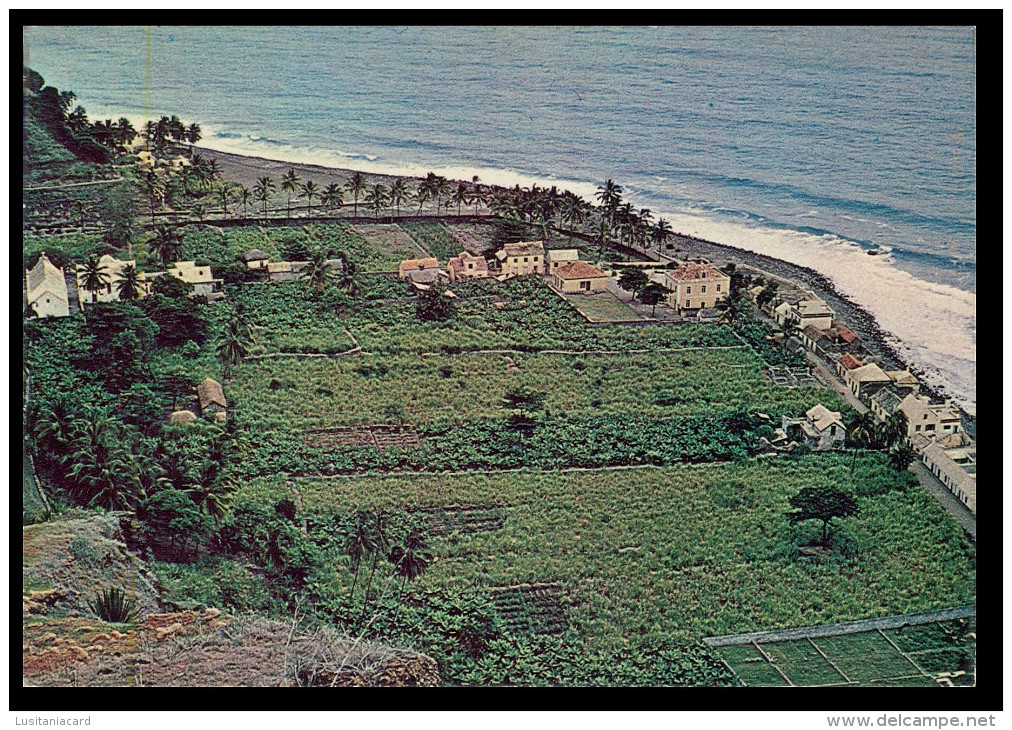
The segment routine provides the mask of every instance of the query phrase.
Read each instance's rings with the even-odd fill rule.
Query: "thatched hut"
[[[198,385],[197,392],[201,411],[201,415],[222,413],[223,415],[227,410],[227,402],[221,384],[210,378],[206,378]]]
[[[197,417],[191,410],[180,410],[178,411],[174,411],[169,417],[169,422],[174,424],[177,423],[191,423],[195,421]]]

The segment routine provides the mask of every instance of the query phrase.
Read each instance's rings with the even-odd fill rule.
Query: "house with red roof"
[[[451,283],[463,279],[468,279],[487,278],[489,275],[488,265],[484,257],[479,256],[475,256],[466,251],[457,256],[449,259],[447,269]]]
[[[552,287],[563,293],[589,293],[606,291],[607,275],[596,267],[584,261],[572,261],[551,271]]]
[[[709,264],[688,263],[665,272],[666,286],[672,292],[668,297],[668,305],[680,312],[687,310],[696,310],[715,307],[717,303],[729,296],[730,286],[730,277]]]

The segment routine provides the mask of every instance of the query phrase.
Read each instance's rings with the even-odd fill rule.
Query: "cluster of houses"
[[[26,307],[32,309],[39,318],[70,316],[70,297],[63,269],[55,266],[43,252],[35,266],[26,273]],[[137,272],[138,287],[137,296],[142,299],[151,293],[153,284],[159,277],[170,276],[192,285],[193,289],[191,296],[203,295],[211,302],[223,298],[222,280],[214,277],[210,266],[197,266],[194,261],[179,261],[163,272]],[[83,266],[79,267],[76,273],[78,307],[82,308],[93,302],[119,301],[120,297],[119,283],[127,266],[136,267],[136,260],[122,260],[106,254],[98,260],[106,281],[101,287],[93,290],[87,287]]]
[[[407,280],[417,289],[424,290],[438,282],[450,284],[467,279],[495,278],[500,281],[519,276],[530,275],[547,276],[552,286],[562,293],[592,293],[606,290],[607,274],[589,263],[579,259],[579,251],[575,249],[546,250],[542,241],[506,243],[495,255],[495,263],[491,266],[485,258],[465,251],[450,259],[444,270],[436,258],[406,259],[399,264],[398,275]]]
[[[802,345],[833,366],[851,392],[866,405],[879,421],[884,421],[900,412],[907,418],[909,442],[922,461],[971,512],[975,513],[975,442],[962,430],[959,410],[951,400],[933,402],[928,396],[920,394],[921,382],[908,370],[884,370],[853,330],[835,319],[835,313],[824,301],[806,292],[790,290],[778,294],[762,309],[781,326],[794,322]],[[803,435],[806,442],[814,448],[833,448],[843,427],[836,414],[817,406],[800,419],[784,419],[782,429],[785,434]],[[749,292],[755,298],[763,287],[756,287]],[[841,444],[846,435],[844,430],[838,439]]]
[[[276,282],[287,282],[299,280],[303,275],[310,265],[310,261],[289,261],[271,262],[269,253],[259,249],[253,249],[244,253],[244,258],[247,268],[252,271],[263,272],[269,281]],[[343,262],[339,259],[329,259],[324,262],[331,274],[343,270]]]
[[[206,378],[197,386],[197,401],[201,416],[211,416],[215,422],[222,423],[226,422],[228,404],[221,384],[210,378]],[[171,413],[169,423],[187,424],[196,421],[198,416],[191,410],[178,410]]]

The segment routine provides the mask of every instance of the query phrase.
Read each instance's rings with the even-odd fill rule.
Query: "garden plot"
[[[511,633],[546,634],[556,634],[565,631],[567,625],[561,600],[564,592],[558,583],[541,583],[540,584],[509,586],[493,588],[491,592],[496,609]]]
[[[591,322],[613,322],[638,321],[644,318],[610,292],[605,291],[593,294],[576,294],[564,295],[564,298],[586,317]]]
[[[467,251],[473,255],[483,255],[492,251],[495,247],[491,240],[495,229],[489,224],[462,224],[445,224],[445,228],[459,241],[462,249]]]
[[[745,644],[720,646],[715,649],[743,685],[750,686],[780,686],[788,682],[797,686],[969,686],[975,683],[975,618],[971,617],[835,635],[819,635],[797,639],[767,642],[757,639]],[[822,627],[813,627],[817,634]]]
[[[355,233],[362,237],[365,241],[375,252],[382,263],[385,270],[396,270],[400,260],[418,258],[426,255],[425,249],[420,245],[400,226],[396,224],[356,224],[350,228]]]
[[[786,388],[814,388],[823,386],[816,378],[809,367],[791,368],[779,366],[770,366],[764,370],[765,375],[775,386]]]
[[[437,535],[443,535],[451,533],[472,534],[480,532],[492,532],[502,529],[505,524],[505,516],[503,507],[495,504],[484,504],[471,506],[453,505],[418,509],[413,512],[424,517],[431,533]]]
[[[381,451],[390,448],[421,444],[421,440],[414,427],[405,425],[372,425],[355,428],[351,427],[340,427],[305,430],[300,437],[307,446],[323,449],[342,446],[356,446],[377,448]]]

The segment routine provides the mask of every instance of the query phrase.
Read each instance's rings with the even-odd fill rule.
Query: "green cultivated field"
[[[375,507],[413,509],[453,506],[496,506],[504,517],[501,526],[489,531],[452,531],[433,539],[435,561],[418,583],[423,587],[459,589],[474,585],[491,587],[533,583],[559,583],[565,596],[566,618],[586,640],[616,646],[628,641],[650,643],[924,611],[974,601],[974,554],[959,530],[932,498],[919,490],[891,491],[860,499],[862,514],[846,522],[836,552],[820,558],[798,558],[796,532],[784,518],[788,498],[806,485],[843,483],[849,475],[849,456],[805,457],[790,463],[756,459],[737,464],[606,471],[345,478],[295,481],[307,514],[329,514]],[[248,488],[250,496],[268,502],[285,489],[279,484],[260,482]],[[879,463],[859,472],[865,480],[888,468]]]
[[[566,300],[593,322],[626,321],[635,321],[644,319],[627,305],[619,300],[609,291],[592,295],[583,295],[579,294],[565,295]]]
[[[833,408],[843,407],[834,391],[823,389],[781,389],[763,381],[760,360],[748,349],[728,350],[694,350],[626,355],[585,355],[517,354],[510,356],[494,354],[412,355],[336,359],[264,360],[249,363],[236,374],[232,390],[242,398],[248,417],[255,420],[257,413],[283,414],[288,423],[301,429],[389,422],[388,409],[401,405],[406,423],[502,417],[501,399],[508,389],[518,387],[545,393],[547,414],[557,416],[581,414],[616,415],[633,414],[658,418],[691,415],[722,417],[741,410],[800,413],[819,402]],[[521,370],[509,372],[511,359]],[[353,346],[346,338],[341,343],[345,350]],[[294,337],[271,332],[271,338]]]

